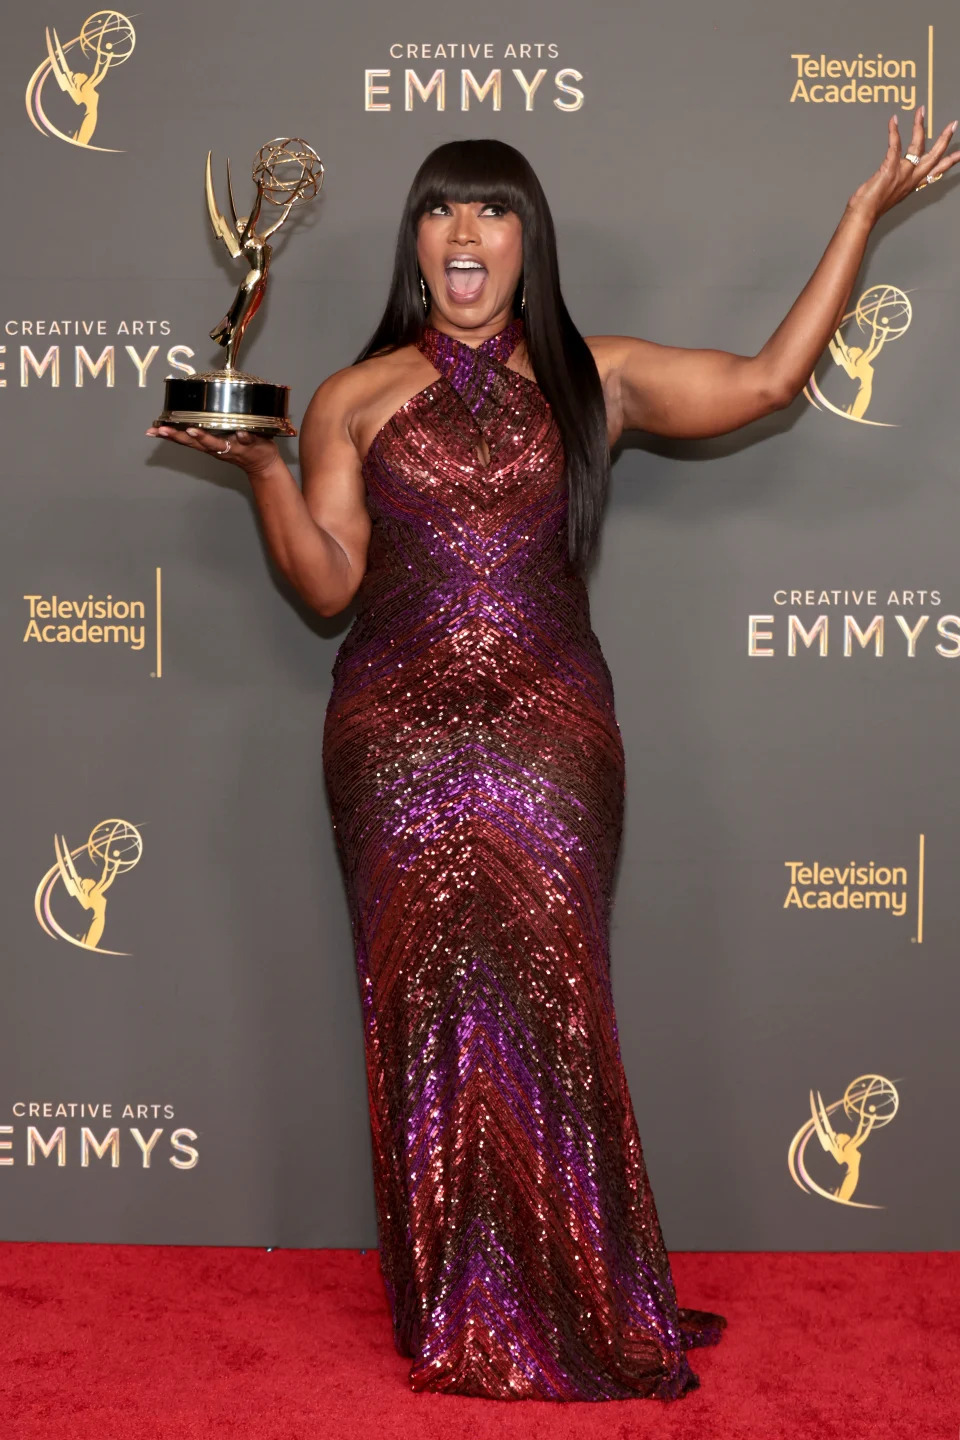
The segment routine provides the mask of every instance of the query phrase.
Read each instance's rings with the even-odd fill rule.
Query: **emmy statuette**
[[[257,193],[249,216],[238,216],[232,188],[229,159],[226,166],[232,226],[219,211],[213,185],[211,151],[207,154],[205,177],[206,204],[214,233],[234,260],[243,260],[249,267],[224,318],[208,333],[226,351],[224,367],[187,376],[166,377],[164,410],[154,424],[178,428],[197,427],[215,431],[247,431],[268,436],[297,434],[288,417],[289,386],[271,383],[236,368],[237,353],[247,328],[264,299],[272,250],[268,240],[281,227],[295,205],[316,196],[323,182],[324,166],[316,152],[300,138],[275,139],[260,148],[251,173]],[[260,235],[255,228],[265,201],[281,210],[276,220]]]

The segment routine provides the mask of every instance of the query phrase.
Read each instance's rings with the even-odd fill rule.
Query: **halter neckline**
[[[483,356],[505,363],[524,335],[524,323],[522,315],[511,319],[501,330],[487,337],[477,346],[471,346],[455,337],[428,324],[424,328],[423,334],[418,344],[419,349],[461,359],[463,351],[475,356]]]

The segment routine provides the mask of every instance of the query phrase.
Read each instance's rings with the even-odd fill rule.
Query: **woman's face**
[[[432,302],[428,319],[434,324],[440,316],[456,328],[471,329],[495,322],[506,323],[512,315],[513,300],[522,270],[522,226],[519,216],[498,202],[449,202],[440,202],[421,217],[418,227],[417,248],[418,263]]]

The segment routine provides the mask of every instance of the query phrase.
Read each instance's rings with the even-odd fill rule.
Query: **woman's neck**
[[[493,319],[479,326],[466,329],[459,327],[451,327],[444,317],[437,315],[431,310],[426,323],[431,328],[471,348],[475,348],[502,332],[519,317],[508,314]]]

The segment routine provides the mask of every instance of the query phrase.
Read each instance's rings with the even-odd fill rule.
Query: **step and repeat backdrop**
[[[309,1246],[376,1245],[361,1023],[349,925],[321,773],[321,733],[335,653],[353,615],[312,616],[271,568],[242,473],[143,435],[163,405],[163,380],[220,362],[210,335],[239,278],[209,225],[203,193],[207,150],[224,207],[228,156],[241,214],[251,206],[251,161],[266,140],[302,136],[324,160],[323,190],[277,234],[270,293],[248,336],[244,366],[291,388],[295,423],[324,377],[351,362],[381,313],[402,201],[422,156],[448,138],[497,135],[523,150],[541,178],[556,219],[564,294],[579,329],[755,354],[806,282],[854,190],[881,162],[892,112],[906,135],[921,102],[930,138],[960,112],[960,15],[944,0],[919,6],[686,0],[665,7],[493,0],[473,15],[426,0],[411,4],[144,0],[134,15],[48,0],[7,16],[2,53],[3,261],[0,273],[0,408],[4,467],[0,631],[4,679],[2,893],[7,926],[0,990],[0,1238]],[[786,411],[723,438],[679,443],[634,433],[619,444],[601,553],[591,577],[592,618],[613,674],[628,763],[628,807],[613,923],[613,972],[623,1055],[668,1244],[678,1249],[946,1249],[957,1245],[957,867],[960,860],[960,509],[956,387],[960,364],[960,197],[954,177],[906,200],[878,224],[843,320],[805,390]]]

